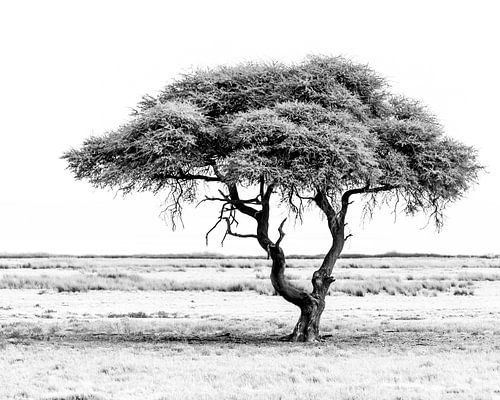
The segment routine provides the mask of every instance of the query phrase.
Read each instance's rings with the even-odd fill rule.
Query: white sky
[[[396,91],[423,100],[439,116],[449,135],[477,147],[489,172],[481,176],[480,183],[460,202],[448,209],[446,227],[438,235],[431,226],[423,229],[427,218],[399,216],[396,222],[387,210],[379,213],[373,220],[362,222],[356,209],[350,214],[349,225],[354,236],[349,239],[344,252],[367,252],[404,251],[454,253],[500,253],[498,201],[500,174],[498,107],[500,59],[498,49],[499,32],[497,1],[259,1],[28,1],[17,0],[0,2],[0,252],[111,253],[156,253],[220,251],[230,254],[263,254],[251,239],[228,238],[223,249],[219,243],[222,232],[215,233],[209,247],[205,247],[204,235],[214,221],[215,209],[205,206],[185,208],[185,228],[173,232],[158,216],[161,206],[161,198],[143,194],[122,198],[111,192],[95,190],[88,183],[74,181],[60,157],[64,150],[80,145],[84,138],[110,130],[127,120],[129,113],[143,94],[154,93],[176,74],[194,67],[250,60],[298,61],[308,54],[343,55],[370,65],[388,78]],[[314,210],[303,226],[287,225],[283,247],[287,253],[320,253],[328,250],[329,238],[325,224]]]

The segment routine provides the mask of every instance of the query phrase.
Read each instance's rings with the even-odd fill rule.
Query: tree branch
[[[238,190],[236,185],[231,183],[228,187],[230,200],[231,200],[236,209],[244,214],[256,219],[256,215],[258,212],[258,210],[243,203],[242,202],[239,196]]]
[[[339,229],[339,227],[343,224],[343,220],[339,220],[337,213],[331,204],[326,195],[320,188],[317,188],[317,192],[314,198],[314,201],[317,205],[324,213],[326,215],[329,229],[333,237],[335,237],[336,233]]]
[[[261,199],[263,199],[265,194],[264,186],[265,184],[265,180],[264,176],[261,175],[259,178],[259,191]]]
[[[317,206],[324,212],[328,219],[333,218],[336,214],[334,209],[330,203],[324,191],[319,188],[317,188],[317,192],[314,198],[313,199]]]
[[[228,217],[224,217],[226,218],[222,218],[226,221],[227,225],[227,229],[223,238],[221,242],[221,245],[223,245],[225,238],[229,235],[242,238],[257,238],[257,235],[253,234],[243,234],[237,233],[232,231],[231,226],[232,224],[229,218]]]
[[[205,236],[206,240],[206,244],[208,247],[208,242],[210,233],[216,228],[223,219],[224,217],[224,213],[231,210],[226,209],[227,203],[226,203],[222,205],[219,216],[216,222],[212,227],[206,234]]]
[[[197,207],[202,203],[206,201],[219,201],[235,205],[240,204],[257,204],[255,205],[261,204],[260,200],[258,198],[243,200],[234,200],[229,197],[229,196],[225,195],[220,191],[219,191],[223,197],[222,198],[205,196],[205,198],[200,201],[196,206]]]
[[[184,180],[202,180],[210,182],[219,182],[221,181],[220,177],[214,176],[209,176],[201,174],[196,174],[186,173],[180,169],[178,174],[168,174],[163,177],[167,179]]]
[[[263,197],[262,202],[266,202],[269,203],[269,201],[275,187],[275,185],[274,183],[270,183],[265,192]]]
[[[315,197],[309,196],[303,196],[298,192],[299,191],[295,189],[295,194],[297,197],[298,198],[302,200],[306,200],[313,201],[315,200]]]
[[[210,233],[223,221],[226,221],[227,227],[223,238],[221,244],[223,245],[225,238],[229,235],[237,237],[249,238],[250,237],[257,238],[257,235],[253,234],[242,234],[232,231],[232,225],[234,224],[238,227],[238,221],[236,220],[235,213],[236,209],[233,205],[227,202],[222,205],[219,216],[216,222],[209,231],[205,234],[207,246]]]
[[[220,181],[221,180],[217,177],[214,177],[196,174],[185,174],[176,179],[182,179],[187,180],[196,179],[200,180],[216,182]]]
[[[342,196],[342,204],[349,201],[349,197],[354,194],[375,193],[383,191],[388,191],[397,188],[397,186],[389,185],[385,185],[377,187],[371,188],[370,188],[368,183],[365,187],[361,188],[347,190]]]
[[[355,194],[359,194],[376,193],[384,191],[389,191],[398,187],[391,185],[385,185],[377,187],[370,188],[369,183],[365,187],[347,190],[341,197],[341,206],[340,217],[344,219],[347,212],[347,208],[351,203],[349,200],[350,196]]]
[[[278,230],[279,234],[279,238],[278,239],[275,243],[275,247],[279,247],[279,246],[281,242],[285,236],[285,232],[283,230],[284,223],[286,222],[287,218],[285,218],[281,223],[279,226]]]

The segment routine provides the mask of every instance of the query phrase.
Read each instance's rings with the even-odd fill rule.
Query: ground
[[[341,260],[335,273],[337,279],[327,302],[322,324],[323,341],[311,344],[291,344],[279,340],[291,330],[298,316],[297,309],[273,294],[267,279],[269,269],[267,260],[62,259],[0,259],[0,399],[274,399],[500,399],[500,260],[482,258],[428,259],[394,259]],[[318,260],[291,260],[288,275],[295,284],[304,286]]]

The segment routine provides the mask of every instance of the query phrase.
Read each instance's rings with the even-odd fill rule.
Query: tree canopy
[[[142,99],[130,122],[103,136],[88,138],[80,149],[69,150],[64,156],[77,179],[85,179],[97,187],[119,188],[125,192],[170,190],[172,204],[179,206],[182,201],[196,201],[200,181],[255,186],[261,178],[273,182],[283,201],[294,213],[302,213],[302,199],[310,199],[319,187],[335,205],[346,191],[354,189],[362,193],[381,193],[400,203],[405,212],[428,211],[441,223],[442,210],[447,203],[460,198],[475,179],[480,168],[474,149],[445,136],[436,118],[420,102],[391,94],[385,80],[367,66],[354,63],[341,57],[312,56],[300,63],[289,65],[278,63],[250,63],[199,70],[183,75],[168,85],[155,97],[147,96]],[[179,212],[179,207],[171,207],[174,215]],[[367,200],[377,199],[372,195]]]

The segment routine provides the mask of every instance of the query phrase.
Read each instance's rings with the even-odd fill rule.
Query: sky
[[[423,101],[439,117],[448,135],[477,148],[486,171],[463,199],[448,208],[445,226],[438,234],[424,216],[395,216],[382,208],[371,220],[363,219],[356,202],[348,217],[351,236],[344,249],[346,253],[431,252],[450,254],[500,254],[498,203],[500,175],[498,108],[500,57],[497,46],[500,35],[497,1],[305,1],[102,1],[18,1],[0,2],[0,253],[41,252],[72,254],[112,254],[214,252],[229,254],[263,254],[254,239],[228,238],[221,248],[222,231],[215,231],[207,247],[204,234],[216,220],[216,209],[211,205],[185,206],[184,226],[175,230],[159,216],[163,197],[144,193],[123,197],[115,192],[93,189],[88,183],[74,180],[60,156],[66,150],[79,146],[86,137],[106,133],[129,120],[130,112],[144,94],[154,94],[178,74],[199,67],[256,60],[299,61],[309,54],[341,55],[369,65],[387,78],[394,91]],[[318,210],[311,210],[303,225],[287,222],[282,246],[287,253],[317,254],[327,252],[331,238]],[[275,229],[285,210],[275,210],[272,221]]]

